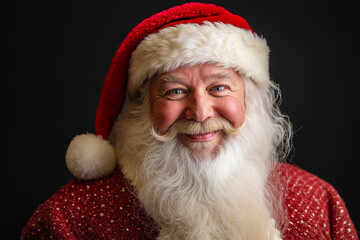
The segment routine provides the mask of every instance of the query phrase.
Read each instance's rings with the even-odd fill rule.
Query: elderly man
[[[81,180],[71,181],[37,209],[22,233],[22,239],[273,239],[359,239],[342,199],[330,185],[313,175],[293,166],[282,163],[291,148],[291,125],[275,103],[279,88],[269,80],[268,65],[268,47],[265,40],[255,34],[245,20],[217,6],[209,4],[189,3],[157,14],[139,24],[128,36],[117,51],[104,84],[97,113],[96,126],[97,136],[89,134],[77,136],[70,144],[65,158],[70,171]],[[122,113],[126,86],[129,101]]]

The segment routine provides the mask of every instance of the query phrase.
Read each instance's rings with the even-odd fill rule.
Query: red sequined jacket
[[[124,179],[122,174],[118,170],[106,178],[90,181],[73,180],[62,188],[36,210],[21,234],[21,239],[65,239],[69,240],[76,239],[155,239],[158,232],[156,226],[142,209],[131,187]],[[285,202],[290,223],[288,229],[284,234],[283,239],[347,239],[358,239],[356,231],[343,201],[333,187],[314,175],[291,165],[283,164],[281,169],[287,173],[288,192],[285,197]]]

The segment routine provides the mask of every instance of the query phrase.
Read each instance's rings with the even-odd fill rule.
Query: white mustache
[[[215,118],[200,122],[185,120],[179,120],[174,123],[169,129],[167,133],[163,135],[158,134],[153,125],[151,129],[151,134],[158,140],[162,142],[167,142],[172,140],[180,133],[184,134],[193,135],[207,133],[222,130],[228,135],[232,135],[238,132],[241,127],[237,128],[233,128],[229,121],[221,117]]]

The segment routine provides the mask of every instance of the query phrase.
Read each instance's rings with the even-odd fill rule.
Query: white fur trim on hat
[[[269,49],[265,39],[258,36],[252,31],[236,27],[230,24],[205,22],[204,24],[181,24],[165,28],[144,38],[131,55],[129,71],[128,92],[131,98],[134,96],[143,82],[158,73],[168,72],[186,65],[192,66],[197,64],[212,63],[231,68],[246,76],[254,81],[258,84],[267,86],[270,82],[269,75]]]
[[[116,165],[116,156],[115,151],[113,147],[109,142],[105,140],[100,136],[96,136],[92,134],[83,134],[75,137],[70,143],[66,153],[66,163],[69,170],[73,175],[79,179],[86,180],[94,179],[102,177],[107,175],[111,173],[114,169]]]

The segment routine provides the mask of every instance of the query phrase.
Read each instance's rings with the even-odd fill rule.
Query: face
[[[190,67],[182,67],[170,72],[158,75],[151,80],[151,104],[153,116],[153,122],[155,130],[161,135],[166,134],[169,129],[176,121],[181,120],[201,122],[215,118],[221,118],[225,119],[231,124],[233,128],[240,128],[244,121],[245,104],[244,101],[244,88],[243,81],[240,75],[232,69],[220,67],[213,64],[203,64]],[[185,146],[189,146],[194,143],[206,143],[208,148],[201,150],[210,153],[214,152],[225,137],[225,133],[222,130],[218,131],[205,132],[193,135],[179,133],[177,137]]]

